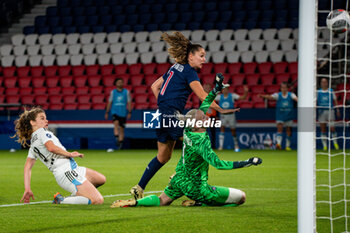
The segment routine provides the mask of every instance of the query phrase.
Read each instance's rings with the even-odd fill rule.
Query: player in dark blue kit
[[[192,91],[198,96],[202,102],[208,94],[204,90],[200,82],[197,72],[202,67],[206,60],[205,57],[206,53],[202,46],[198,44],[193,44],[179,32],[175,32],[172,36],[166,33],[162,34],[161,39],[167,42],[170,46],[168,50],[169,54],[176,62],[165,74],[154,82],[151,88],[158,102],[158,106],[161,120],[166,117],[166,122],[178,122],[175,116],[177,112],[183,114],[187,100]],[[171,127],[167,128],[162,126],[156,130],[158,142],[158,153],[156,157],[152,159],[145,170],[143,175],[138,184],[129,190],[136,200],[144,196],[143,191],[149,181],[158,170],[166,163],[170,160],[176,141],[183,133],[183,128],[177,127]],[[210,107],[222,113],[231,113],[237,111],[233,109],[228,109],[224,110],[218,106],[214,101]]]

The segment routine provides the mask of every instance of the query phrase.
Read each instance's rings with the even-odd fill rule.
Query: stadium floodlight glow
[[[308,233],[316,231],[315,204],[315,130],[313,129],[315,124],[315,110],[316,70],[315,53],[316,43],[316,13],[317,9],[316,4],[316,0],[303,0],[299,2],[299,35],[298,58],[298,94],[299,98],[298,103],[298,233]],[[309,127],[312,126],[312,130],[307,130],[303,127]]]

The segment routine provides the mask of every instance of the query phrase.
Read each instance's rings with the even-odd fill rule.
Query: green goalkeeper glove
[[[230,86],[228,85],[230,84],[225,84],[223,83],[224,79],[224,77],[221,73],[217,73],[215,79],[215,86],[212,91],[215,95],[216,95],[223,89]]]

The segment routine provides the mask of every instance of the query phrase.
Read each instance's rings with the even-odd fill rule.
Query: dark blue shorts
[[[174,141],[175,141],[181,137],[183,136],[183,132],[184,128],[180,127],[175,127],[169,122],[177,122],[177,119],[173,117],[162,117],[166,115],[166,116],[173,115],[173,113],[166,112],[163,110],[162,112],[161,110],[162,116],[160,117],[161,123],[161,128],[157,129],[156,130],[157,140],[160,142],[164,143],[169,140]],[[163,120],[164,118],[164,122]]]

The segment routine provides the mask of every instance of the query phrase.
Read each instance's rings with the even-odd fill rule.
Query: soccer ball
[[[342,33],[348,30],[349,30],[350,21],[350,17],[348,12],[342,9],[338,9],[332,11],[328,14],[326,22],[329,29],[335,33]]]

